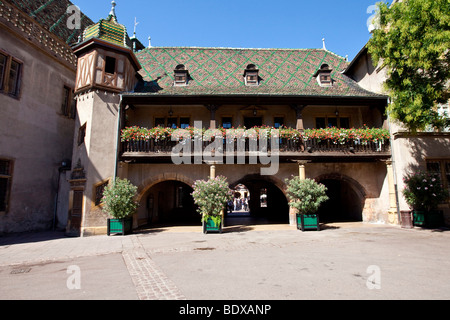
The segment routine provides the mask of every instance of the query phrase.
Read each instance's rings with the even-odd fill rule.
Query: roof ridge
[[[155,49],[187,49],[222,50],[244,50],[253,51],[257,50],[262,51],[322,51],[326,52],[346,61],[347,63],[347,58],[337,54],[327,49],[319,48],[250,48],[228,47],[217,47],[195,46],[153,46],[142,49],[140,52]]]

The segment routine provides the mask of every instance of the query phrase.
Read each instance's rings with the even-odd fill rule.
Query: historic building
[[[70,30],[65,23],[70,15],[66,10],[73,4],[66,0],[54,1],[0,0],[0,7],[0,233],[18,232],[47,229],[54,227],[62,228],[66,226],[68,207],[68,185],[65,173],[70,173],[75,122],[75,106],[72,93],[75,86],[76,58],[69,44],[77,41],[84,28],[94,23],[80,12],[79,19],[81,29]]]
[[[433,128],[416,134],[412,134],[404,128],[401,124],[390,121],[391,140],[393,173],[394,173],[394,184],[396,188],[396,200],[398,204],[399,217],[401,211],[409,211],[410,209],[403,196],[402,191],[404,188],[403,177],[408,173],[420,171],[427,172],[439,176],[445,188],[450,189],[450,132],[445,129]],[[357,81],[360,86],[366,89],[374,92],[383,93],[383,84],[386,79],[386,69],[379,66],[373,66],[371,55],[365,45],[345,71],[345,74]],[[443,211],[446,225],[450,225],[450,202],[441,204],[439,209]],[[450,116],[450,101],[446,104],[440,105],[438,111],[443,115]]]
[[[294,175],[315,179],[328,187],[330,199],[321,209],[321,220],[325,222],[352,221],[399,224],[399,212],[407,206],[401,198],[401,175],[409,167],[419,166],[440,174],[449,181],[448,133],[432,132],[413,138],[389,122],[385,115],[388,97],[382,93],[383,71],[373,67],[365,49],[351,62],[325,49],[277,49],[166,47],[146,47],[134,36],[130,38],[125,27],[118,22],[114,4],[109,16],[95,23],[80,12],[80,29],[67,28],[69,1],[52,1],[0,0],[0,131],[0,233],[43,229],[51,227],[65,228],[68,235],[85,235],[106,234],[106,214],[102,211],[101,200],[103,189],[116,177],[127,178],[138,187],[140,208],[133,218],[134,227],[161,224],[201,224],[191,196],[193,182],[218,175],[225,176],[240,197],[247,199],[248,210],[253,217],[295,225],[294,213],[289,209],[284,180]],[[270,130],[280,135],[267,139],[225,139],[230,132],[238,134],[243,127],[251,134]],[[189,139],[176,141],[177,128],[189,133]],[[207,139],[208,129],[215,129],[222,135],[212,140]],[[191,139],[200,129],[203,134],[204,141]]]
[[[285,192],[285,180],[293,175],[317,179],[328,187],[331,200],[321,210],[322,221],[356,221],[396,223],[396,204],[389,201],[390,195],[394,194],[392,172],[389,136],[371,137],[389,127],[384,113],[389,97],[364,89],[343,72],[349,65],[346,59],[324,49],[264,49],[173,47],[144,47],[137,39],[128,37],[125,27],[118,23],[114,7],[108,17],[85,29],[82,40],[72,48],[78,59],[75,93],[77,107],[70,187],[68,233],[87,235],[106,233],[106,217],[101,207],[102,189],[116,177],[126,178],[139,187],[139,209],[134,218],[134,227],[159,223],[180,224],[201,223],[190,195],[194,181],[217,175],[225,176],[232,187],[245,186],[250,193],[249,210],[253,216],[294,225],[294,213],[290,212]],[[172,151],[177,142],[169,139],[175,128],[190,130],[200,124],[202,129],[263,128],[280,129],[278,158],[272,150],[253,155],[248,140],[241,158],[235,145],[215,144],[213,156],[205,156],[211,149],[207,142],[192,146],[193,153],[179,163],[174,160]],[[269,174],[262,173],[275,164],[277,169]],[[354,136],[358,128],[368,136]]]

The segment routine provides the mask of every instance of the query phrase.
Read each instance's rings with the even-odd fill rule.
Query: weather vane
[[[137,19],[135,16],[134,29],[134,35],[136,35],[136,33],[137,25],[140,23],[136,21],[138,20]]]

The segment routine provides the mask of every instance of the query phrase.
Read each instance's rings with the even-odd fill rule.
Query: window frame
[[[102,203],[101,201],[105,188],[111,183],[111,179],[107,179],[93,185],[93,197],[92,203],[93,207],[102,207]],[[103,191],[101,197],[100,195],[100,199],[97,198],[97,194],[100,187],[103,187]]]
[[[16,99],[20,99],[21,87],[21,81],[23,72],[23,68],[24,64],[21,60],[13,57],[4,51],[0,50],[0,54],[5,57],[5,61],[2,72],[0,74],[1,79],[0,80],[0,92],[11,97]],[[15,83],[11,84],[11,75],[13,62],[17,65],[17,69],[14,82]],[[12,92],[12,87],[14,89]]]
[[[343,128],[346,129],[352,128],[352,117],[350,116],[345,115],[341,116],[342,115],[337,116],[335,115],[328,114],[324,115],[314,116],[314,127],[317,129],[325,129],[332,128],[328,126],[329,120],[327,119],[331,118],[335,118],[337,122],[337,124],[336,128],[342,129],[341,120],[342,119],[348,119],[348,127],[350,128]],[[317,125],[317,119],[320,118],[324,118],[325,120],[325,128],[319,128]]]
[[[78,146],[80,146],[85,143],[86,132],[87,128],[87,122],[86,122],[81,126],[80,127],[78,131],[78,135],[77,140]]]
[[[67,85],[64,85],[62,90],[63,94],[62,102],[61,107],[61,113],[62,115],[71,119],[75,119],[76,113],[76,101],[74,98],[74,89]],[[68,93],[66,97],[66,95],[67,91]]]
[[[429,169],[428,165],[432,163],[438,163],[439,165],[439,177],[444,188],[448,190],[450,197],[450,158],[429,158],[425,159],[425,165],[426,171],[430,174],[436,174],[436,172],[431,172]],[[449,166],[449,170],[447,173],[447,162]],[[443,203],[450,203],[450,199],[445,202]]]
[[[4,174],[0,172],[0,179],[5,179],[7,180],[6,185],[6,190],[4,199],[0,199],[0,202],[4,201],[4,210],[1,210],[1,206],[0,209],[0,213],[4,214],[8,213],[10,205],[10,199],[14,169],[14,160],[9,158],[0,158],[0,161],[3,161],[8,162],[8,174]]]
[[[221,116],[221,128],[228,129],[232,128],[235,126],[233,125],[234,121],[233,116],[229,115],[225,115]],[[224,126],[224,119],[227,118],[231,119],[231,124],[230,128]]]

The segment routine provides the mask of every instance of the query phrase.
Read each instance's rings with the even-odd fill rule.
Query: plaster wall
[[[53,58],[20,37],[11,33],[6,28],[0,28],[0,49],[9,55],[23,63],[21,74],[21,86],[19,98],[14,98],[0,93],[0,158],[12,159],[14,163],[9,210],[5,213],[0,213],[0,233],[21,232],[51,228],[55,215],[59,227],[63,228],[65,224],[68,200],[67,191],[68,185],[61,173],[60,185],[61,191],[58,197],[58,206],[56,207],[56,197],[58,189],[58,170],[63,160],[72,158],[72,141],[74,126],[74,120],[61,115],[61,106],[63,99],[63,91],[64,85],[73,88],[75,80],[75,70]]]

